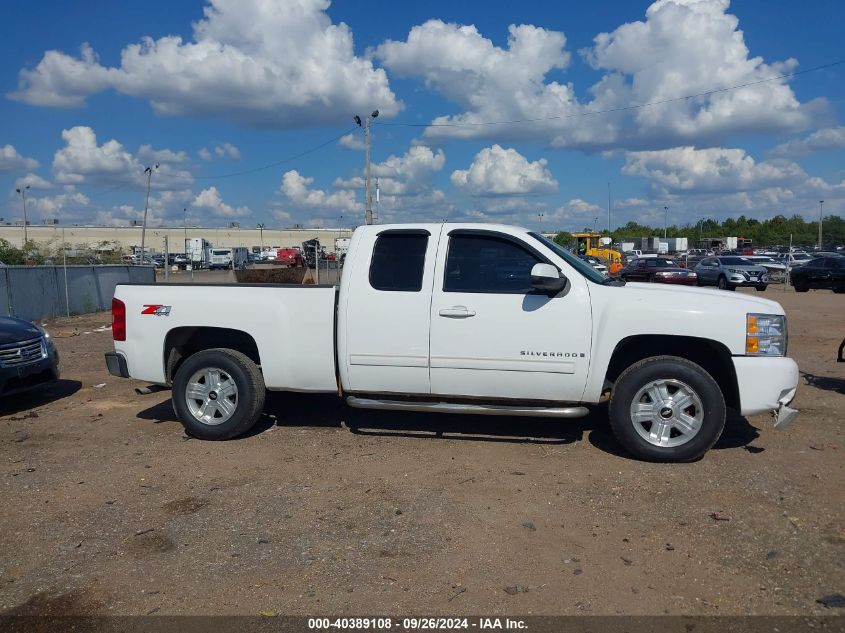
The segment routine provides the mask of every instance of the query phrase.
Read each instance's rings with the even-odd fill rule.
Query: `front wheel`
[[[720,276],[718,279],[717,285],[719,289],[732,291],[735,290],[735,287],[728,283],[726,276]]]
[[[189,434],[200,439],[213,440],[229,439],[245,432],[253,426],[262,413],[266,392],[263,376],[254,362],[244,354],[235,350],[223,348],[215,348],[202,351],[192,355],[180,366],[173,381],[172,398],[175,413]]]
[[[612,391],[610,405],[610,425],[618,441],[636,458],[659,462],[685,462],[697,460],[716,443],[724,428],[726,417],[726,407],[723,394],[714,379],[700,366],[685,359],[671,356],[659,356],[642,360],[625,370],[617,380]]]
[[[755,289],[760,292],[766,291],[767,287],[767,285],[758,285],[754,287],[756,288]]]

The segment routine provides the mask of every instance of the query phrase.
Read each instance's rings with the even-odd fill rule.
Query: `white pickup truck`
[[[171,387],[175,412],[190,434],[203,439],[227,439],[247,431],[261,416],[266,390],[337,393],[352,407],[412,411],[576,418],[609,395],[609,422],[620,443],[638,458],[670,462],[698,459],[722,434],[728,406],[744,415],[774,412],[776,428],[790,423],[798,413],[787,406],[795,396],[798,380],[797,363],[786,357],[787,326],[783,308],[775,301],[715,290],[614,281],[540,234],[508,225],[448,224],[364,226],[354,231],[339,286],[152,284],[117,285],[112,308],[115,351],[105,355],[110,373]]]

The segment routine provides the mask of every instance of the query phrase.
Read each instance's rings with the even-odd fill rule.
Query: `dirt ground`
[[[821,290],[801,295],[772,288],[765,295],[782,302],[790,318],[790,355],[798,360],[803,375],[795,405],[802,414],[792,427],[776,433],[768,416],[731,419],[721,442],[698,463],[679,465],[647,464],[627,458],[612,438],[603,406],[584,419],[567,421],[355,412],[333,397],[271,395],[263,422],[249,436],[218,444],[187,438],[173,415],[168,390],[139,396],[133,390],[145,384],[108,376],[102,354],[112,347],[107,313],[49,322],[62,356],[63,380],[48,391],[8,399],[0,405],[0,503],[0,610],[11,613],[144,614],[623,614],[843,614],[815,602],[820,597],[845,591],[845,365],[835,363],[836,347],[845,335],[845,297]]]

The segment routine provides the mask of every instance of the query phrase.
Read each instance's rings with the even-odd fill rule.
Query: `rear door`
[[[345,316],[346,332],[344,349],[340,348],[340,362],[346,362],[349,391],[374,393],[428,394],[430,390],[429,373],[429,336],[431,293],[435,255],[440,231],[438,226],[435,233],[427,229],[386,229],[380,232],[366,232],[357,246],[357,252],[370,254],[353,262],[353,269],[347,272],[355,282],[349,293]]]
[[[529,272],[536,263],[554,263],[538,249],[515,236],[491,230],[457,228],[443,234],[438,252],[431,306],[430,374],[432,394],[499,399],[580,401],[586,381],[592,327],[589,293],[583,283],[572,284],[569,290],[552,297],[532,291]]]

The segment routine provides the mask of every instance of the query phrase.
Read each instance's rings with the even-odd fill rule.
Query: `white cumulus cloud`
[[[61,131],[66,145],[55,152],[52,167],[56,181],[62,184],[134,185],[139,186],[146,186],[145,164],[129,151],[118,140],[112,139],[100,145],[93,129],[85,126],[79,126]],[[189,186],[193,181],[193,176],[189,171],[176,168],[167,163],[161,163],[152,176],[152,188],[157,189],[177,189]],[[142,151],[148,154],[170,154],[179,155],[169,150],[154,150],[146,146],[142,146]]]
[[[697,149],[692,147],[679,147],[666,150],[631,152],[626,153],[622,173],[629,176],[642,176],[668,191],[719,192],[756,190],[774,186],[792,185],[806,180],[807,174],[796,163],[784,160],[778,160],[757,162],[742,149],[720,148]]]
[[[547,162],[544,158],[531,162],[513,148],[505,149],[495,143],[492,147],[482,149],[475,157],[473,162],[467,170],[456,170],[451,175],[451,180],[454,185],[475,195],[520,195],[538,193],[545,193],[557,190],[558,184],[547,167]]]
[[[0,146],[0,171],[24,171],[36,169],[40,164],[35,159],[24,157],[18,152],[15,147],[10,144],[4,146]]]
[[[36,67],[20,70],[17,90],[8,96],[33,105],[66,107],[83,105],[87,97],[110,88],[133,97],[149,100],[154,110],[161,115],[186,115],[222,118],[246,125],[291,128],[325,124],[348,119],[350,111],[370,109],[376,103],[384,117],[397,113],[401,106],[390,89],[385,71],[374,67],[371,61],[355,55],[352,31],[345,23],[333,24],[326,12],[330,0],[211,0],[203,9],[203,18],[193,24],[193,40],[184,42],[181,36],[147,37],[122,49],[120,66],[104,67],[89,45],[83,45],[78,58],[56,50],[47,51]]]
[[[770,154],[775,157],[797,158],[824,151],[836,150],[845,148],[845,126],[824,128],[816,131],[804,138],[791,140],[774,148]]]
[[[526,25],[510,26],[507,47],[496,46],[473,27],[432,20],[411,29],[406,41],[387,41],[374,51],[386,67],[396,74],[418,78],[465,110],[460,114],[436,117],[424,134],[434,138],[494,138],[498,140],[534,140],[560,147],[590,149],[616,147],[643,149],[703,142],[713,143],[733,133],[764,133],[800,130],[809,124],[813,110],[823,104],[800,104],[785,78],[759,83],[794,70],[796,59],[768,63],[750,53],[736,17],[728,13],[728,0],[660,0],[649,7],[644,20],[623,24],[613,31],[596,35],[593,46],[580,52],[583,58],[604,75],[588,89],[589,98],[579,97],[573,84],[548,79],[550,72],[566,69],[570,62],[564,33]],[[488,125],[496,121],[523,121],[517,124]],[[627,107],[662,102],[646,108]],[[745,84],[743,88],[712,92]]]
[[[209,213],[213,216],[220,217],[242,217],[251,214],[250,208],[244,206],[238,207],[234,207],[224,202],[219,191],[214,185],[203,190],[192,200],[191,205],[194,209]]]
[[[280,191],[285,198],[293,205],[304,209],[329,210],[341,212],[347,210],[352,212],[363,210],[363,204],[356,201],[356,195],[354,191],[347,189],[340,189],[332,193],[310,187],[314,182],[314,178],[302,176],[297,170],[290,170],[283,175]]]

